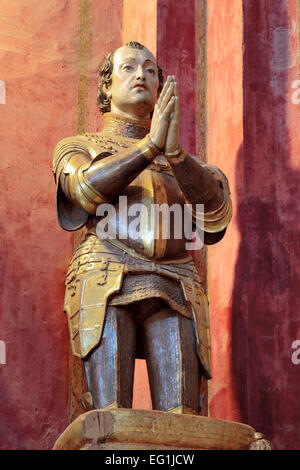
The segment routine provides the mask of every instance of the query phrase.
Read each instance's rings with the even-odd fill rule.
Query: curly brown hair
[[[98,82],[98,89],[97,100],[98,106],[100,110],[103,114],[110,111],[110,97],[105,93],[103,89],[104,85],[108,88],[112,83],[113,59],[114,54],[116,50],[114,50],[107,56],[100,70]],[[145,49],[145,46],[144,46],[138,42],[131,41],[125,44],[125,46],[130,47],[134,49]],[[163,83],[163,73],[161,69],[157,63],[158,71],[159,85],[158,89],[158,93],[160,93],[162,89]]]

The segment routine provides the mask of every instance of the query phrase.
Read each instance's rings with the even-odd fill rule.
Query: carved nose
[[[142,67],[140,67],[137,69],[136,78],[138,80],[143,80],[145,79],[145,75],[144,71]]]

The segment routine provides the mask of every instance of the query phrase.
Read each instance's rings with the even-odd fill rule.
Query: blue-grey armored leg
[[[144,323],[144,329],[146,348],[147,364],[153,408],[158,410],[182,413],[199,413],[199,408],[200,382],[201,378],[199,362],[196,352],[196,342],[193,321],[169,309],[164,309],[149,317]]]
[[[129,310],[125,308],[109,306],[107,309],[103,333],[100,344],[88,357],[84,362],[88,387],[93,399],[93,407],[99,409],[110,407],[114,408],[118,407],[131,408],[132,404],[133,382],[135,358],[136,340],[136,330],[132,316]]]

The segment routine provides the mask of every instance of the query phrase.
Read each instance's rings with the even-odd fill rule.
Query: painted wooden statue
[[[100,109],[104,116],[103,132],[85,134],[63,139],[55,148],[53,169],[57,186],[57,207],[59,224],[64,230],[75,231],[86,225],[87,235],[72,257],[66,280],[65,312],[68,316],[70,334],[73,354],[82,358],[94,409],[131,408],[135,358],[146,358],[149,377],[153,409],[178,413],[198,414],[200,410],[199,395],[201,377],[211,378],[209,332],[206,296],[191,256],[187,250],[187,239],[185,233],[180,237],[174,235],[177,215],[168,219],[168,236],[163,236],[162,217],[140,218],[139,230],[134,231],[129,228],[137,207],[150,208],[154,205],[180,208],[189,207],[193,224],[201,223],[204,228],[204,243],[209,245],[221,241],[231,217],[232,209],[227,179],[217,167],[205,164],[185,151],[180,144],[179,126],[180,108],[176,78],[170,75],[163,86],[162,72],[151,52],[139,43],[131,42],[109,54],[100,71],[98,101]],[[112,236],[103,236],[98,229],[105,216]],[[204,204],[204,212],[196,210]]]

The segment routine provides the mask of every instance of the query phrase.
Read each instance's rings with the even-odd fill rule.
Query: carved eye
[[[133,67],[127,64],[123,66],[123,70],[128,71],[132,70],[133,68]]]

